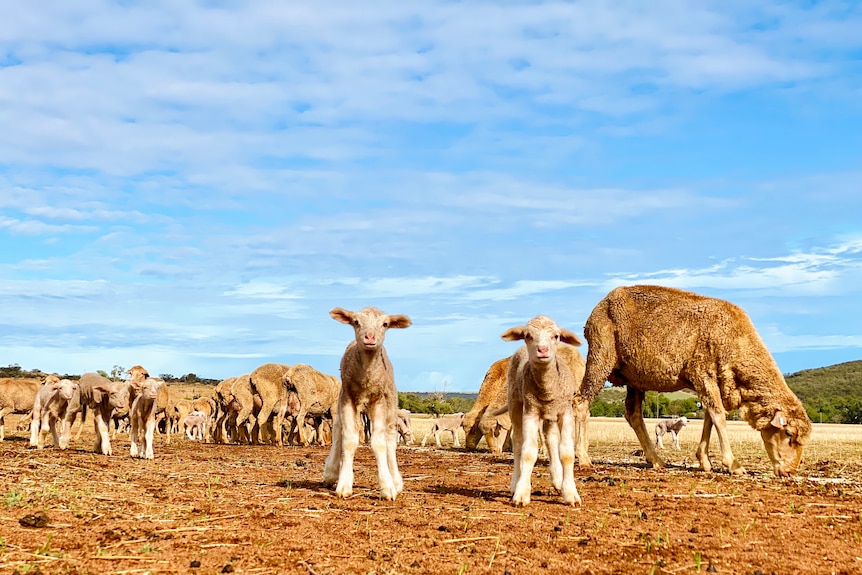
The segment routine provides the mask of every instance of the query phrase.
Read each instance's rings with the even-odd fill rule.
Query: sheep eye
[[[555,334],[554,339],[558,341],[559,341],[560,337],[560,335],[559,334]]]
[[[354,320],[353,323],[353,324],[355,327],[359,327],[360,324],[358,320]]]
[[[389,322],[383,322],[383,326],[384,328],[388,328],[389,326]]]

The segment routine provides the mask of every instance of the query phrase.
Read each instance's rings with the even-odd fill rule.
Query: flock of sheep
[[[512,355],[496,362],[489,368],[471,412],[437,419],[422,445],[433,435],[439,447],[441,432],[451,431],[458,447],[458,427],[464,428],[467,449],[474,449],[483,436],[492,452],[500,452],[509,441],[515,459],[510,488],[514,505],[523,506],[530,502],[532,470],[537,460],[540,436],[544,438],[552,483],[567,505],[581,504],[574,478],[574,461],[586,469],[591,466],[586,435],[590,404],[606,382],[626,386],[626,418],[639,439],[647,461],[655,467],[665,466],[656,451],[664,434],[670,431],[676,447],[685,418],[664,422],[656,430],[655,446],[647,433],[641,407],[646,391],[669,392],[693,388],[704,408],[703,432],[695,454],[703,471],[712,470],[707,451],[713,426],[717,435],[722,462],[733,475],[745,473],[731,452],[725,423],[727,412],[736,409],[761,436],[775,473],[780,476],[795,474],[812,424],[745,312],[728,302],[658,285],[614,288],[593,310],[583,330],[589,346],[586,362],[575,346],[582,344],[579,336],[541,315],[503,332],[503,340],[524,342]],[[78,415],[92,411],[96,433],[95,452],[112,455],[108,425],[114,420],[115,430],[126,422],[130,429],[130,456],[153,459],[153,438],[158,417],[164,418],[169,443],[172,428],[194,439],[223,442],[330,443],[331,447],[324,467],[323,483],[333,485],[338,498],[352,495],[354,454],[364,434],[376,458],[380,496],[393,501],[405,486],[395,457],[398,440],[412,441],[409,412],[399,410],[392,366],[383,344],[387,329],[410,327],[411,319],[369,307],[356,311],[334,308],[330,317],[353,327],[355,338],[347,346],[340,364],[341,380],[306,365],[264,364],[249,374],[221,381],[209,397],[172,403],[163,380],[151,377],[141,365],[130,368],[128,381],[113,382],[95,373],[84,374],[77,382],[49,375],[40,387],[23,389],[23,383],[10,380],[0,383],[0,441],[4,435],[3,417],[8,413],[30,411],[31,445],[42,448],[49,433],[57,447],[67,449],[72,426]]]

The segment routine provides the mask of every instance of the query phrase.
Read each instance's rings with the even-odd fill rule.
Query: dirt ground
[[[743,477],[701,472],[692,467],[691,454],[670,453],[679,462],[664,470],[649,470],[628,445],[591,447],[596,468],[575,471],[582,507],[566,507],[550,488],[546,463],[541,460],[534,475],[534,498],[527,508],[513,508],[508,497],[512,455],[495,456],[452,448],[399,447],[398,456],[406,489],[394,503],[378,500],[372,452],[363,445],[357,454],[355,496],[341,501],[320,484],[327,448],[207,445],[177,439],[169,446],[158,436],[155,461],[131,460],[127,435],[116,437],[114,457],[93,455],[89,438],[67,451],[29,449],[24,432],[13,432],[15,419],[7,418],[7,440],[0,444],[0,573],[299,573],[313,575],[344,573],[554,574],[559,573],[612,574],[723,573],[727,574],[862,573],[862,448],[835,458],[826,446],[804,460],[799,476],[782,481],[768,471],[763,450],[739,455],[750,471]]]

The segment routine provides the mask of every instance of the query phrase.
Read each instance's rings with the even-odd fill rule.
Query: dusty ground
[[[862,573],[862,449],[858,444],[834,449],[826,442],[812,451],[795,480],[779,480],[768,472],[762,447],[737,454],[750,471],[740,479],[723,473],[702,473],[690,467],[691,453],[665,451],[676,465],[661,471],[646,469],[629,442],[614,446],[597,441],[592,447],[596,469],[575,472],[583,507],[568,508],[550,491],[546,465],[540,461],[535,478],[533,502],[524,510],[511,507],[508,492],[512,458],[445,448],[399,448],[399,462],[406,481],[404,493],[393,503],[378,500],[371,449],[361,446],[357,458],[356,495],[341,501],[320,484],[325,448],[202,445],[185,440],[166,446],[157,438],[155,461],[131,460],[126,436],[117,437],[114,457],[97,456],[90,452],[91,441],[79,442],[69,452],[29,450],[24,433],[17,432],[0,445],[0,573],[230,573],[448,573],[452,574],[661,573]],[[39,512],[47,515],[47,525],[31,527],[20,524],[26,518],[39,525]]]

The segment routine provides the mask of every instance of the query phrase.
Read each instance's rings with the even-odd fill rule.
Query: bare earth
[[[642,458],[632,454],[634,441],[592,445],[595,469],[575,472],[583,506],[567,508],[550,488],[546,463],[541,459],[534,476],[534,499],[527,508],[514,508],[509,500],[511,453],[499,457],[451,448],[399,447],[399,463],[407,485],[395,503],[377,498],[373,456],[368,446],[357,453],[356,494],[342,501],[320,483],[327,448],[205,445],[177,439],[169,447],[157,436],[155,461],[132,460],[128,455],[128,436],[117,437],[114,457],[93,455],[91,430],[68,451],[29,449],[24,432],[14,432],[15,417],[7,418],[7,441],[0,443],[0,573],[336,573],[556,574],[561,573],[723,573],[727,574],[862,573],[862,449],[858,445],[837,455],[826,446],[815,449],[795,479],[777,480],[768,469],[762,448],[736,452],[750,473],[734,478],[724,472],[703,473],[693,468],[691,442],[680,452],[664,450],[672,466],[664,470],[646,469]],[[40,512],[47,516],[47,526],[23,526],[20,521],[40,525]]]

